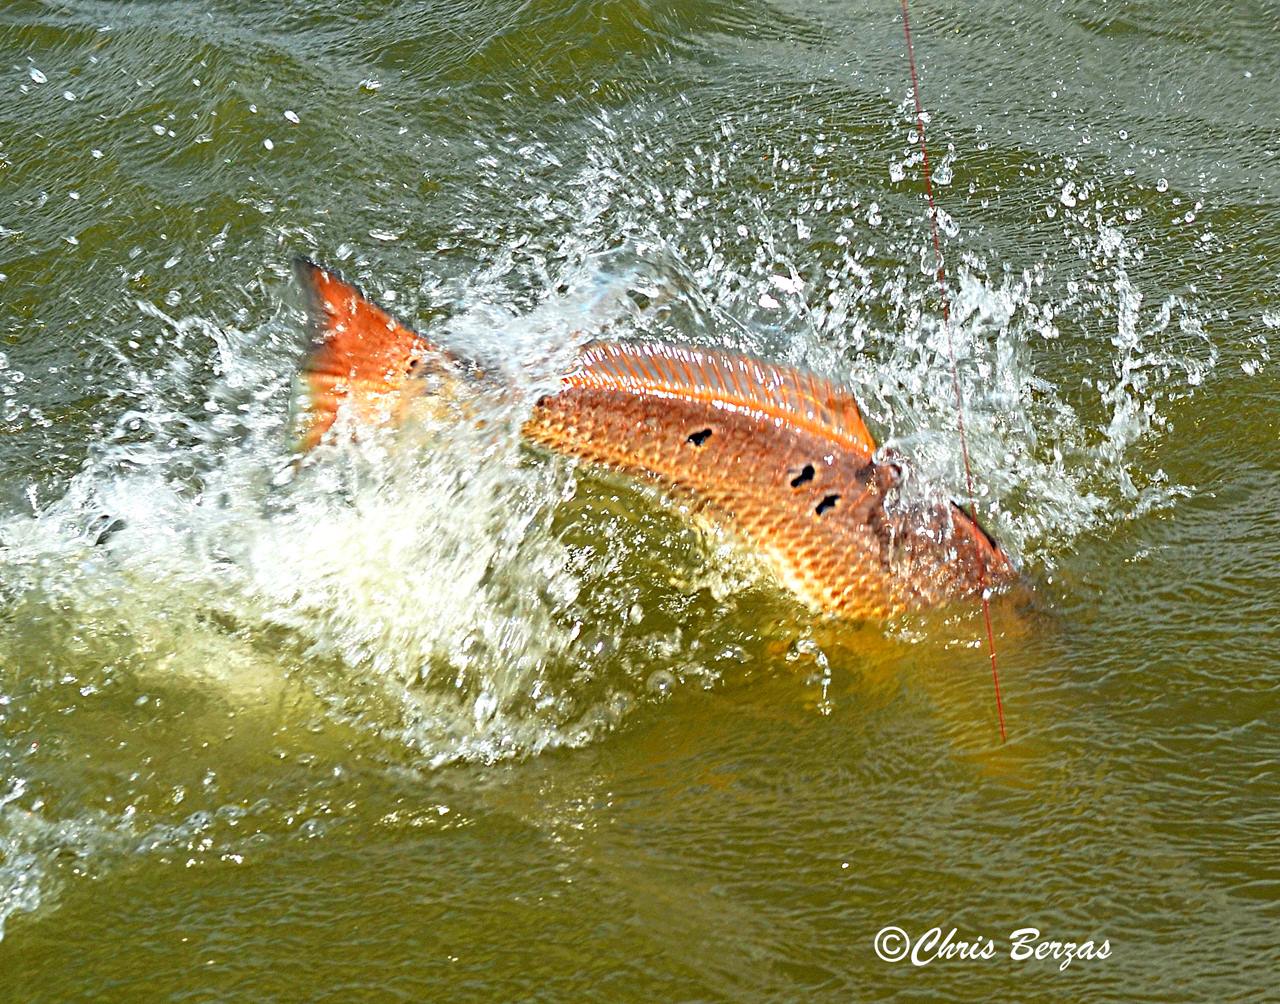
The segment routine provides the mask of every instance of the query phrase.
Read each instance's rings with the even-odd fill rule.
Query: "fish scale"
[[[549,449],[654,481],[661,486],[705,503],[714,516],[767,558],[784,583],[812,606],[851,619],[882,620],[908,609],[931,606],[978,589],[977,562],[984,559],[978,541],[947,526],[946,514],[922,508],[888,511],[884,504],[897,479],[892,465],[871,463],[825,438],[761,416],[728,410],[715,404],[594,387],[572,386],[539,401],[522,431],[527,439]],[[816,470],[813,478],[794,488],[791,483],[808,464]],[[834,495],[834,505],[819,514],[819,503]],[[692,438],[708,430],[712,433],[698,444]]]
[[[814,608],[849,619],[883,620],[910,609],[934,606],[1012,580],[1016,574],[1009,558],[967,513],[954,504],[905,504],[895,496],[902,471],[897,458],[875,460],[876,447],[851,393],[818,376],[728,351],[648,343],[595,342],[585,346],[558,391],[539,398],[522,430],[526,439],[539,446],[649,480],[674,493],[692,498],[767,560],[785,585]],[[321,441],[342,406],[366,422],[393,420],[406,398],[469,376],[464,362],[399,323],[334,273],[303,260],[296,269],[307,291],[313,346],[303,369],[312,394],[302,441],[306,449]]]

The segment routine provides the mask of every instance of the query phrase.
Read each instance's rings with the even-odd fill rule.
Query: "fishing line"
[[[950,321],[950,306],[938,222],[938,213],[933,192],[927,147],[924,116],[909,19],[908,0],[901,0],[903,26],[916,114],[916,121],[922,158],[922,172],[929,210],[932,240],[937,266],[936,274],[940,296],[943,327],[947,337],[947,345],[957,412],[957,422],[966,482],[966,495],[971,500],[975,499],[972,474],[964,421],[965,402],[959,377]],[[979,559],[978,568],[980,593],[992,673],[1001,740],[1006,742],[1006,729],[997,663],[997,655],[991,619],[989,591],[987,587],[985,562]]]

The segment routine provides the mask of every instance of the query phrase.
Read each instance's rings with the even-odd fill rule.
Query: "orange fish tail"
[[[308,397],[299,419],[299,448],[305,452],[319,444],[344,409],[359,423],[382,424],[394,418],[405,397],[409,379],[434,371],[443,372],[452,369],[453,357],[367,299],[360,289],[333,271],[301,256],[294,263],[295,274],[304,292],[311,344],[302,367]]]

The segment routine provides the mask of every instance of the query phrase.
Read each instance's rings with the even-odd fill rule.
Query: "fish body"
[[[896,461],[875,458],[876,446],[850,393],[820,377],[732,352],[649,343],[594,342],[585,346],[557,392],[540,397],[523,427],[524,438],[539,446],[645,479],[696,502],[766,559],[783,583],[814,608],[851,619],[884,620],[907,610],[935,606],[1012,580],[1017,575],[1010,559],[967,513],[954,504],[906,506],[891,498],[901,474]],[[307,292],[313,342],[304,370],[311,394],[302,441],[306,449],[319,443],[342,407],[353,409],[361,421],[389,421],[424,379],[439,388],[466,375],[466,363],[397,322],[334,273],[302,260],[296,271]]]

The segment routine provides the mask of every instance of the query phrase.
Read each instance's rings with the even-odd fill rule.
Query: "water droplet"
[[[941,159],[933,174],[933,181],[937,184],[943,186],[950,185],[954,177],[953,163],[954,155],[954,150]]]
[[[28,72],[30,79],[37,84],[43,84],[47,82],[47,76],[36,67],[31,66]]]
[[[165,133],[165,127],[161,124],[154,124],[151,128],[152,132],[158,136],[163,136]]]
[[[286,110],[283,114],[287,120],[294,124],[299,124],[300,120],[299,116],[293,110]]]
[[[477,697],[473,709],[474,719],[477,726],[482,726],[490,720],[496,712],[498,707],[497,697],[491,693],[484,691]]]
[[[906,176],[905,168],[902,163],[896,162],[891,162],[889,169],[889,174],[892,182],[900,182],[904,180]]]
[[[273,141],[269,138],[263,140],[263,145],[268,151],[273,150],[274,146]]]
[[[674,687],[677,681],[673,673],[666,670],[657,670],[648,677],[647,686],[650,692],[661,695],[669,693]]]
[[[375,79],[367,78],[360,82],[360,88],[365,91],[372,92],[379,90],[382,86],[381,82]]]
[[[71,90],[65,90],[61,93],[63,98],[68,101],[76,101],[76,96]]]
[[[1169,186],[1167,179],[1161,178],[1157,181],[1156,190],[1162,193],[1167,191]]]
[[[100,159],[104,156],[102,151],[99,149],[92,149],[91,154],[94,159]]]

